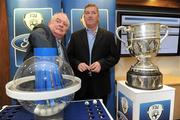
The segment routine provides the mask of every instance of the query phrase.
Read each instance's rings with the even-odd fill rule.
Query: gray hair
[[[66,18],[68,27],[70,26],[70,22],[66,14],[62,12],[58,12],[60,13],[56,13],[52,16],[51,20],[55,20],[56,16],[61,15],[62,15]]]

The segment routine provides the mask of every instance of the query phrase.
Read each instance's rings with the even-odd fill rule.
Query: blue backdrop
[[[15,0],[6,0],[7,9],[8,21],[9,38],[10,52],[10,76],[11,80],[12,80],[18,66],[19,68],[20,64],[22,64],[25,53],[26,47],[28,43],[27,44],[27,39],[30,32],[34,23],[43,23],[47,24],[47,23],[53,14],[62,10],[61,7],[61,0]],[[32,22],[25,18],[31,18],[29,19],[34,21]]]

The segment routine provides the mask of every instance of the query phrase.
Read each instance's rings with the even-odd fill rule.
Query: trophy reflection
[[[151,62],[151,58],[156,56],[159,50],[161,42],[167,37],[168,33],[168,26],[164,25],[162,25],[159,23],[141,23],[143,24],[139,24],[131,25],[126,27],[124,26],[119,26],[116,31],[116,35],[118,39],[126,45],[127,42],[126,48],[127,47],[131,55],[137,58],[137,63],[131,66],[128,72],[127,73],[127,79],[126,84],[132,87],[140,89],[152,90],[153,89],[159,89],[163,87],[163,83],[162,80],[163,76],[161,72],[159,71],[158,67]],[[127,32],[127,41],[128,42],[123,41],[119,36],[120,31],[125,32]],[[161,38],[160,37],[161,31],[165,31],[165,35]]]

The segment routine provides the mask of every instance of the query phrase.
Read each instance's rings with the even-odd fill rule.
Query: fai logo
[[[153,120],[158,120],[161,115],[163,111],[163,106],[160,104],[155,104],[151,106],[150,106],[147,113],[148,113],[150,119]]]
[[[24,23],[28,29],[29,28],[31,30],[33,30],[34,27],[39,24],[43,23],[43,18],[41,14],[37,12],[31,12],[24,15]]]
[[[122,97],[121,100],[121,104],[123,113],[126,114],[128,110],[128,106],[129,108],[128,103],[128,102],[126,98],[124,97]]]

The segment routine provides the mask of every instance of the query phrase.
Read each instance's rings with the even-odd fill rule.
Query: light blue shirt
[[[98,26],[95,31],[95,32],[90,29],[87,28],[86,30],[87,34],[88,41],[89,51],[89,56],[90,54],[89,59],[89,64],[91,64],[92,50],[96,36],[98,28]]]

